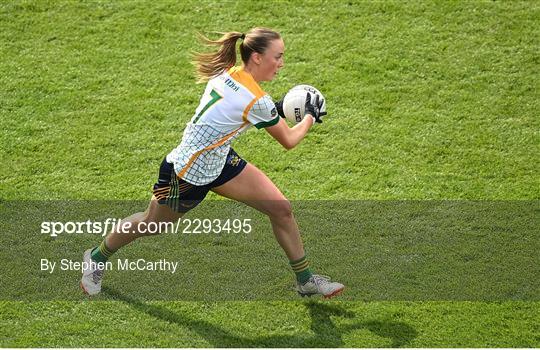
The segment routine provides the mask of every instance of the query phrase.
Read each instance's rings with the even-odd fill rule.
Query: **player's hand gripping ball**
[[[317,122],[322,122],[320,118],[321,116],[326,115],[326,100],[319,90],[312,86],[303,84],[305,85],[298,85],[289,90],[283,99],[282,105],[283,113],[286,119],[294,124],[299,123],[305,116],[306,112],[314,113],[318,115],[312,115]],[[311,104],[313,108],[309,108],[309,104]],[[308,106],[308,111],[306,111],[306,106]]]

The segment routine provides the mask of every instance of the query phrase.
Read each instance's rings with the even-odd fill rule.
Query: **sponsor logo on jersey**
[[[229,78],[228,78],[225,80],[225,84],[229,87],[235,91],[237,91],[239,90],[239,86],[233,81]]]

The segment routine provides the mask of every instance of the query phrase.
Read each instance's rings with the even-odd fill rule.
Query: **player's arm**
[[[280,118],[279,122],[275,125],[264,129],[282,145],[285,149],[289,150],[293,148],[300,143],[314,123],[314,119],[310,116],[306,116],[302,121],[291,128],[287,124],[284,119]]]
[[[324,114],[319,112],[320,105],[318,95],[315,104],[311,104],[311,97],[309,93],[307,95],[305,107],[306,114],[302,121],[291,128],[290,128],[283,118],[276,125],[266,128],[267,132],[285,148],[288,150],[294,148],[305,136],[311,127],[316,122],[322,123],[320,117]],[[281,107],[282,102],[280,100],[276,105],[279,115],[284,118],[282,106]]]

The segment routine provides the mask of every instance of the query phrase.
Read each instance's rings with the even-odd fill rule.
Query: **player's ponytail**
[[[221,33],[222,37],[214,41],[200,34],[199,35],[200,40],[205,44],[209,46],[217,46],[221,48],[216,52],[195,54],[195,58],[194,62],[197,72],[198,82],[204,82],[230,68],[236,64],[236,43],[238,39],[242,39],[240,46],[240,53],[242,61],[247,64],[253,52],[263,53],[269,45],[272,40],[281,39],[280,34],[270,29],[260,27],[251,29],[247,34],[236,32]]]
[[[223,33],[222,37],[217,40],[211,40],[199,33],[199,39],[205,44],[209,46],[219,46],[220,48],[217,52],[205,53],[199,53],[195,54],[195,64],[197,72],[198,82],[204,82],[228,69],[236,64],[236,41],[244,36],[244,34],[239,32],[229,32],[227,33]]]

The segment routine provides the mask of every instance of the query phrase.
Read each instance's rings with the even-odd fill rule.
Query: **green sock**
[[[311,277],[312,273],[309,267],[309,263],[305,256],[300,259],[292,261],[289,262],[294,272],[295,272],[297,281],[302,284],[306,283]]]
[[[106,262],[110,256],[115,252],[106,247],[106,244],[104,239],[103,241],[99,246],[94,248],[91,253],[91,257],[93,261],[98,262]]]

